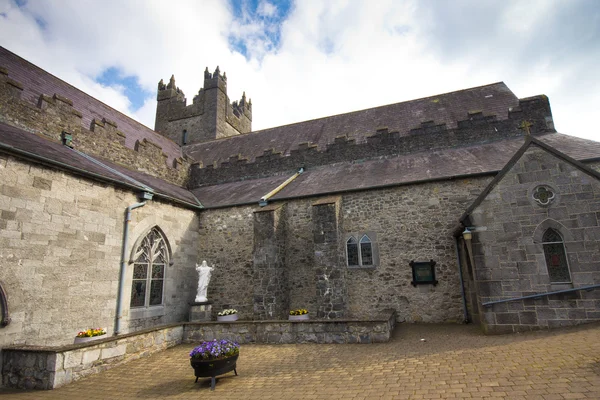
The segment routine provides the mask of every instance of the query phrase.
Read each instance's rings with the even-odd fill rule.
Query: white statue
[[[206,261],[204,260],[201,265],[196,264],[196,270],[199,274],[197,294],[194,302],[207,302],[207,290],[209,282],[211,277],[211,273],[214,268],[214,263],[212,267],[209,267]]]

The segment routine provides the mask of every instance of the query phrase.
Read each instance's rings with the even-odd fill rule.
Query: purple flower
[[[203,342],[192,350],[189,354],[191,358],[208,360],[224,358],[239,354],[239,343],[224,339],[218,341],[215,339],[212,341],[207,341]]]

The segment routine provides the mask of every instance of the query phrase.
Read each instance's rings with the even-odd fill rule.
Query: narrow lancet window
[[[543,247],[547,268],[551,283],[570,283],[571,279],[566,254],[563,239],[559,232],[549,227],[543,234]]]
[[[347,260],[348,266],[358,266],[359,264],[359,251],[358,244],[355,238],[351,236],[347,241],[346,245],[347,247]]]
[[[373,258],[372,243],[370,239],[366,234],[360,239],[360,251],[361,265],[368,266],[373,265]]]

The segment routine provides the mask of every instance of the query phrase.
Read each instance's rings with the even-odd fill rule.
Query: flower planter
[[[215,386],[215,377],[224,374],[233,370],[237,377],[236,364],[239,354],[227,358],[214,360],[206,360],[190,358],[190,363],[194,370],[197,382],[199,377],[211,377],[211,390],[214,390]]]
[[[309,314],[305,314],[301,315],[289,315],[289,321],[302,321],[309,320]]]
[[[74,340],[74,344],[90,342],[93,341],[106,338],[109,337],[105,334],[103,335],[96,336],[90,337],[75,337]]]
[[[238,320],[238,314],[231,314],[229,315],[217,316],[217,321],[222,322],[229,322]]]

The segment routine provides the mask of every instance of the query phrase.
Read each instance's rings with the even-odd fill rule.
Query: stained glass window
[[[166,240],[158,228],[154,227],[145,237],[137,248],[134,255],[133,275],[130,307],[145,307],[163,304],[163,295],[165,268],[168,263],[168,249],[166,244]]]
[[[567,283],[571,282],[570,272],[569,271],[566,254],[562,237],[559,232],[549,227],[543,234],[543,247],[547,268],[551,283]]]

